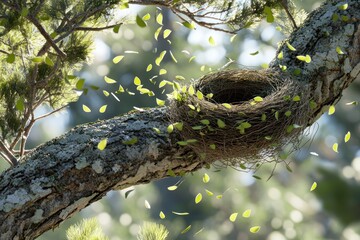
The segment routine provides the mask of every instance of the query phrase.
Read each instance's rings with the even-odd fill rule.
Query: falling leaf
[[[170,35],[172,31],[169,29],[165,29],[163,33],[163,38],[165,39]]]
[[[116,80],[113,79],[106,76],[104,78],[105,82],[109,84],[113,84],[116,83]]]
[[[332,147],[333,151],[337,153],[338,153],[338,143],[334,143]]]
[[[257,233],[260,229],[262,227],[258,226],[253,226],[255,227],[251,227],[250,230],[251,233]]]
[[[100,107],[99,111],[100,113],[104,113],[106,111],[107,107],[107,105],[104,105]]]
[[[165,105],[165,101],[160,99],[156,98],[156,102],[158,106],[164,106]]]
[[[204,183],[208,183],[210,180],[210,178],[208,174],[206,173],[204,174],[202,179]]]
[[[159,13],[156,18],[156,22],[160,25],[163,25],[163,17],[162,13]]]
[[[314,182],[311,187],[310,190],[310,191],[314,191],[317,187],[317,183],[315,182]]]
[[[151,207],[150,203],[146,200],[144,202],[145,208],[150,209],[151,209]]]
[[[236,212],[234,213],[232,213],[229,218],[229,219],[231,222],[235,222],[238,215],[238,213]]]
[[[335,113],[335,106],[331,105],[329,108],[328,113],[328,115],[331,115]]]
[[[173,191],[177,189],[179,187],[175,185],[172,186],[170,186],[167,188],[169,191]]]
[[[120,55],[113,58],[113,63],[116,64],[120,62],[124,57],[123,55]]]
[[[202,200],[202,194],[200,193],[198,193],[195,198],[195,203],[197,204],[201,202]]]
[[[183,234],[187,232],[191,229],[191,225],[187,226],[182,232],[181,230],[181,234]]]
[[[166,216],[165,215],[162,211],[160,211],[159,216],[161,219],[165,219]]]
[[[187,212],[178,212],[172,211],[172,213],[176,215],[183,216],[189,215],[189,213]]]
[[[244,218],[249,218],[251,215],[251,209],[248,209],[244,211],[242,215]]]
[[[345,143],[349,141],[351,137],[351,135],[350,131],[348,131],[345,136],[344,139]]]
[[[105,149],[107,144],[107,138],[103,139],[98,143],[97,148],[101,151]]]
[[[296,51],[296,49],[288,42],[286,42],[286,44],[289,50],[294,51]]]
[[[216,43],[213,37],[211,35],[208,40],[208,41],[211,46],[215,46],[216,44]]]
[[[87,106],[83,104],[82,106],[83,110],[83,111],[88,113],[91,112],[91,109]]]

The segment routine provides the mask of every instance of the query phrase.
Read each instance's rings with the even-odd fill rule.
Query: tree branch
[[[60,223],[91,203],[100,199],[110,190],[116,190],[166,177],[169,169],[178,174],[182,172],[192,172],[212,162],[205,162],[199,152],[192,150],[191,146],[181,146],[176,142],[183,141],[179,132],[168,133],[166,129],[171,122],[167,119],[172,108],[155,108],[77,127],[64,135],[46,143],[27,155],[22,163],[4,172],[0,177],[0,217],[3,222],[0,227],[1,237],[5,239],[33,239],[49,229],[56,227]],[[311,110],[306,123],[311,124],[325,111],[326,107],[337,102],[343,90],[354,80],[360,80],[360,2],[356,0],[349,0],[347,12],[340,12],[338,0],[329,0],[319,9],[310,14],[305,24],[293,33],[288,42],[296,48],[295,52],[290,50],[285,43],[278,50],[283,52],[283,59],[275,59],[271,65],[272,72],[279,72],[297,84],[301,84],[310,97],[316,104]],[[349,16],[349,21],[332,21],[332,14],[340,14]],[[307,54],[313,58],[309,64],[299,60],[297,56]],[[107,147],[102,152],[97,148],[97,144],[106,137]],[[233,77],[243,72],[239,71],[214,73],[220,76],[231,73]],[[287,73],[282,73],[278,64],[287,66]],[[247,128],[247,133],[259,134],[263,131],[253,132],[252,128]],[[337,45],[346,54],[339,54],[336,50]],[[273,110],[284,111],[274,103]],[[223,156],[224,152],[217,149],[217,156]],[[301,74],[292,74],[297,69],[301,69]],[[248,147],[240,144],[231,147]],[[153,128],[161,129],[159,134]],[[290,94],[300,94],[298,91]]]

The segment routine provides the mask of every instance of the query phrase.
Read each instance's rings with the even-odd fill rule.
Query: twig
[[[100,31],[108,29],[113,28],[119,25],[122,25],[122,23],[118,23],[120,24],[115,24],[107,26],[101,27],[77,27],[73,30],[78,31]]]
[[[17,159],[16,158],[13,154],[5,144],[4,142],[0,140],[0,150],[2,151],[1,154],[4,158],[7,161],[13,166],[17,165],[18,163]]]
[[[297,29],[298,28],[296,22],[291,14],[287,5],[288,4],[283,1],[283,0],[281,1],[280,2],[280,3],[284,9],[286,13],[288,16],[288,17],[291,21],[294,28],[295,29]]]
[[[64,105],[66,106],[63,106],[50,112],[40,116],[34,119],[34,121],[36,121],[49,116],[55,113],[60,111],[65,108],[69,106],[68,105]]]

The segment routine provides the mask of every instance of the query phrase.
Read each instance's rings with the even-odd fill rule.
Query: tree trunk
[[[0,178],[0,216],[2,223],[0,227],[1,239],[32,239],[53,228],[91,203],[100,199],[110,190],[117,190],[163,178],[173,173],[178,174],[195,171],[219,158],[225,149],[219,148],[212,151],[218,151],[214,158],[208,159],[190,145],[182,146],[177,142],[184,142],[184,136],[178,130],[168,134],[167,128],[172,122],[174,107],[183,107],[176,103],[168,107],[151,109],[132,113],[104,121],[87,124],[77,127],[65,134],[39,147],[26,157],[24,162],[4,172]],[[271,71],[259,72],[264,75],[271,73],[286,79],[297,85],[301,85],[300,92],[282,93],[281,98],[306,93],[308,110],[305,125],[311,125],[331,105],[335,104],[340,98],[343,90],[353,81],[360,78],[360,2],[356,0],[349,0],[347,10],[340,10],[338,1],[332,0],[310,14],[306,22],[292,34],[288,41],[297,51],[291,51],[285,42],[278,50],[284,57],[276,58],[271,64]],[[239,75],[240,70],[216,73],[201,79],[233,78]],[[298,60],[296,56],[308,54],[313,60],[309,63]],[[107,146],[102,152],[96,146],[103,139],[107,139]],[[235,142],[228,148],[243,147],[240,142]],[[250,88],[259,89],[264,82],[260,81]],[[250,127],[245,132],[249,136],[257,130]],[[198,85],[198,89],[206,91],[206,80],[204,85]],[[279,65],[288,67],[285,73],[281,71]],[[282,111],[275,103],[272,107],[275,111]],[[251,100],[253,96],[238,99],[242,101]],[[256,143],[248,142],[246,146]],[[176,119],[179,123],[184,119]],[[229,102],[235,103],[236,99]]]

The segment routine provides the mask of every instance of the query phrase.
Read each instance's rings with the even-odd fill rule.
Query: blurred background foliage
[[[110,191],[104,199],[89,206],[71,219],[66,221],[57,228],[43,235],[37,239],[66,239],[65,230],[82,218],[97,217],[105,233],[111,240],[126,239],[135,239],[141,225],[146,221],[161,223],[167,227],[170,233],[169,239],[192,239],[207,240],[234,239],[299,240],[334,239],[355,240],[360,239],[360,155],[359,146],[360,134],[360,114],[358,105],[346,103],[359,100],[360,83],[356,82],[344,94],[343,99],[336,105],[336,113],[330,116],[325,115],[312,126],[304,140],[307,144],[300,150],[291,156],[291,165],[292,173],[283,165],[263,165],[257,173],[241,172],[235,169],[216,166],[179,178],[169,178],[145,185],[119,191]],[[257,69],[267,64],[274,58],[278,42],[287,37],[276,30],[276,25],[263,22],[257,27],[240,31],[231,43],[231,35],[207,30],[200,27],[190,30],[177,23],[178,19],[166,9],[132,7],[129,11],[138,12],[139,17],[149,13],[151,17],[146,28],[141,28],[135,24],[121,26],[118,33],[109,30],[97,35],[94,45],[93,61],[75,75],[85,79],[85,85],[89,87],[87,94],[83,94],[77,102],[71,104],[65,111],[38,122],[31,133],[28,143],[28,149],[61,134],[77,124],[105,119],[128,112],[135,106],[143,108],[156,106],[155,98],[139,94],[133,82],[134,77],[138,76],[144,85],[155,93],[157,98],[167,99],[162,90],[157,87],[160,81],[165,79],[171,81],[178,76],[184,76],[184,82],[189,82],[212,70],[221,68],[228,63],[230,58],[235,61],[229,67],[235,67]],[[125,94],[105,96],[103,91],[114,92],[119,87],[104,83],[104,76],[111,77],[135,95]],[[310,11],[318,6],[323,1],[309,0],[296,0],[296,7]],[[155,59],[163,49],[168,51],[161,65],[168,73],[152,78],[159,73],[160,68],[154,64]],[[163,27],[157,41],[153,36],[159,25],[154,18],[161,12],[163,16]],[[119,54],[125,57],[116,65],[111,60]],[[349,142],[344,143],[344,136],[349,130],[352,134]],[[335,142],[339,142],[339,153],[334,152],[331,148]],[[162,32],[166,29],[171,29],[171,34],[165,40]],[[202,200],[197,205],[194,200],[198,193],[202,193]],[[93,112],[85,114],[82,104],[88,105]],[[254,226],[262,227],[257,233],[251,233],[249,229]],[[251,217],[242,217],[243,211],[251,209]],[[238,213],[237,219],[233,222],[228,219],[232,213]],[[313,182],[317,182],[318,187],[311,193],[310,188]],[[105,113],[99,113],[99,108],[104,105],[108,105]],[[210,182],[204,183],[203,178],[205,173],[210,177]],[[178,188],[174,191],[169,191],[168,187],[177,184]],[[177,60],[176,64],[169,53],[170,49]],[[172,212],[190,213],[184,216],[177,215]],[[151,71],[146,70],[150,62],[153,67]],[[91,85],[99,87],[99,90],[90,89]],[[262,177],[255,180],[253,174]],[[185,233],[184,229],[191,225],[190,229]],[[44,107],[38,112],[49,110]],[[164,215],[160,217],[161,210]]]

